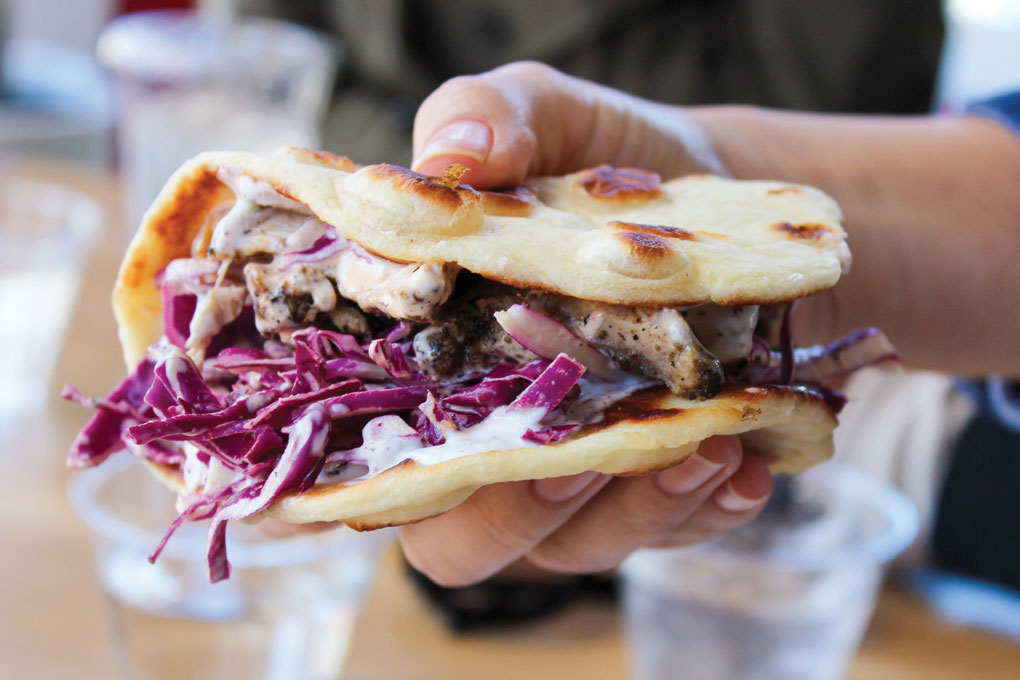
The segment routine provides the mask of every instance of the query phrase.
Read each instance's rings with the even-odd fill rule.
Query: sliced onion
[[[611,360],[561,322],[545,314],[531,309],[523,305],[515,304],[506,310],[496,312],[494,316],[502,328],[517,342],[540,357],[546,359],[552,359],[562,353],[583,364],[590,373],[605,379],[615,379],[621,377],[621,372]]]
[[[897,362],[901,360],[901,356],[882,331],[876,328],[871,327],[857,330],[846,336],[827,345],[794,350],[795,380],[826,384],[844,378],[853,372],[865,367],[887,362]]]

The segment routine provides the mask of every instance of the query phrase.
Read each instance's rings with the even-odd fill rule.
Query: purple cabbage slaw
[[[185,521],[211,519],[208,548],[209,578],[214,582],[230,576],[225,546],[226,522],[258,514],[286,493],[299,493],[314,484],[331,453],[356,447],[363,428],[375,418],[401,418],[425,446],[443,443],[445,432],[475,425],[499,407],[555,410],[572,392],[586,368],[564,355],[523,365],[499,364],[485,375],[460,382],[434,382],[422,374],[401,340],[411,332],[410,324],[399,323],[382,336],[362,345],[354,336],[310,327],[293,334],[294,349],[288,357],[252,331],[246,341],[254,346],[225,348],[199,367],[177,345],[161,343],[107,399],[87,399],[72,388],[65,388],[64,397],[98,410],[72,444],[67,458],[73,467],[95,466],[125,446],[142,458],[166,465],[183,465],[185,456],[176,446],[185,442],[195,447],[201,463],[215,462],[233,474],[233,480],[222,488],[195,492],[183,499],[185,506],[149,558],[154,561],[176,528]],[[538,443],[558,442],[577,426],[558,425],[527,432],[526,440]]]

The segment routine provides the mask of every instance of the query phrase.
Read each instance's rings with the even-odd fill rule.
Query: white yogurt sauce
[[[434,446],[426,446],[413,429],[397,416],[388,415],[371,420],[363,430],[364,444],[352,452],[352,458],[363,462],[367,470],[356,478],[322,475],[318,481],[323,484],[362,481],[409,460],[427,466],[482,452],[537,447],[543,445],[523,438],[528,430],[538,431],[545,414],[544,409],[515,409],[505,406],[496,409],[483,421],[470,428],[444,431],[445,443]],[[551,425],[574,424],[585,424],[598,421],[606,409],[614,403],[639,390],[662,383],[645,377],[627,374],[620,382],[584,378],[579,382],[583,393],[562,416],[550,420]]]
[[[397,319],[426,320],[431,317],[433,310],[447,300],[452,292],[455,269],[439,263],[398,263],[373,254],[352,242],[350,247],[321,260],[298,267],[287,267],[285,259],[262,265],[261,277],[272,296],[280,293],[299,294],[308,289],[313,295],[332,286],[327,279],[334,280],[341,295],[355,302],[365,311],[377,311]],[[228,171],[221,171],[220,178],[233,189],[237,197],[235,204],[215,226],[209,247],[211,252],[220,257],[245,257],[261,253],[277,255],[305,250],[332,227],[310,215],[306,206],[279,195],[268,185]],[[319,294],[315,305],[322,311],[330,311],[322,307],[328,302],[325,295]],[[264,327],[270,331],[280,324],[265,318]],[[317,286],[310,279],[319,277],[323,285]],[[273,308],[273,312],[284,312],[285,305],[279,309]]]

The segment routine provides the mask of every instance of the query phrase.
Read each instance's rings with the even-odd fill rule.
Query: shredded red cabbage
[[[564,354],[560,354],[553,361],[511,404],[510,408],[521,409],[541,408],[547,412],[557,407],[567,396],[575,386],[586,370],[584,365]]]
[[[259,346],[231,346],[209,355],[202,371],[176,343],[161,344],[107,399],[89,400],[68,386],[63,395],[98,411],[77,437],[67,457],[76,468],[99,464],[114,451],[130,446],[133,452],[157,464],[180,465],[184,463],[183,443],[193,446],[199,461],[208,465],[214,457],[235,479],[219,490],[189,490],[188,503],[151,555],[155,560],[177,527],[185,521],[212,518],[208,549],[210,579],[215,581],[229,576],[229,563],[225,554],[226,522],[260,513],[281,495],[306,489],[316,481],[327,458],[342,462],[349,451],[360,445],[362,428],[373,419],[400,419],[405,425],[400,437],[414,436],[421,446],[443,443],[444,433],[481,423],[496,407],[539,408],[548,413],[573,391],[585,367],[564,355],[523,365],[503,364],[452,383],[435,383],[422,374],[403,340],[412,332],[410,324],[398,323],[382,336],[364,344],[347,334],[311,328],[292,334],[293,349],[285,350],[273,341],[263,340]],[[570,433],[573,427],[559,425],[530,431],[525,439],[538,443],[557,442]],[[187,341],[182,322],[181,344]],[[392,425],[381,434],[398,431]]]

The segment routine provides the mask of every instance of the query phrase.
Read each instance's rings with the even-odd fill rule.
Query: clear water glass
[[[209,149],[270,153],[285,145],[316,148],[320,143],[321,127],[338,65],[339,50],[330,40],[301,26],[268,19],[225,17],[218,21],[195,11],[134,12],[114,20],[101,34],[97,49],[99,61],[116,75],[118,119],[118,154],[123,184],[124,214],[132,232],[170,175],[187,159]]]
[[[829,463],[793,479],[792,506],[782,513],[765,514],[757,521],[706,544],[684,549],[638,551],[622,565],[625,622],[632,676],[640,680],[832,680],[842,677],[854,656],[874,608],[882,575],[882,565],[903,550],[917,534],[917,512],[907,497],[893,487],[846,466]]]
[[[233,568],[230,578],[215,584],[208,583],[205,543],[207,522],[184,523],[154,565],[146,559],[174,516],[172,495],[128,454],[97,468],[77,473],[68,486],[72,505],[94,534],[98,574],[109,604],[112,637],[122,677],[145,680],[246,678],[272,680],[334,680],[340,677],[356,618],[373,579],[380,551],[394,536],[386,530],[360,534],[344,527],[316,533],[305,533],[286,538],[270,538],[254,526],[234,521],[228,529],[228,554]]]
[[[103,211],[93,199],[68,187],[0,172],[0,426],[38,410],[46,403],[51,375],[69,318],[91,242],[102,225]]]

